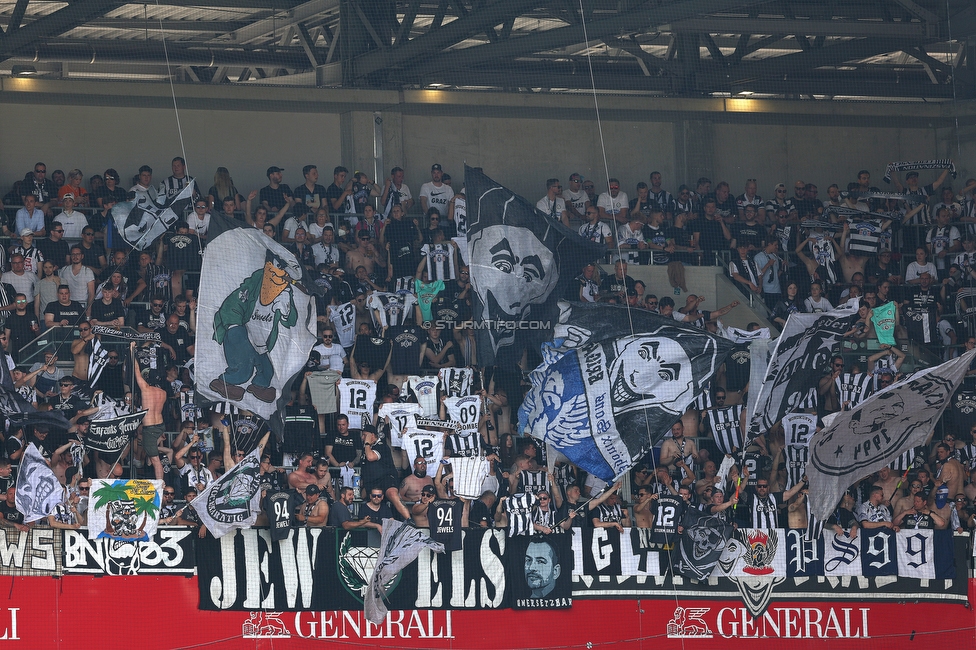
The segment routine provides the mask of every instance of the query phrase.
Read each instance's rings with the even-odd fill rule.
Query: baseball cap
[[[632,288],[628,288],[626,291],[626,295],[629,297],[635,297],[638,295],[636,290]]]
[[[452,180],[450,175],[446,173],[444,174],[443,175],[442,180],[448,181],[446,180]]]
[[[436,163],[431,166],[431,171],[435,171],[436,170],[441,172],[442,168],[441,164],[437,163]]]
[[[917,177],[920,175],[917,171],[910,171],[906,173],[906,178]]]
[[[276,173],[284,171],[284,169],[276,166],[272,166],[267,169],[266,176],[270,176],[272,173]]]
[[[362,428],[362,432],[366,433],[367,432],[374,433],[372,434],[377,434],[377,430],[375,426],[371,425],[364,425]]]
[[[422,493],[425,494],[434,494],[436,493],[434,487],[431,485],[425,485],[422,489]]]
[[[70,200],[74,201],[75,199],[75,195],[71,192],[66,192],[62,198],[62,200],[72,199]]]
[[[20,231],[20,236],[22,237],[26,236],[33,235],[33,231],[29,228],[25,228]]]
[[[313,484],[309,484],[305,490],[305,494],[308,495],[319,494],[320,490],[317,485]]]

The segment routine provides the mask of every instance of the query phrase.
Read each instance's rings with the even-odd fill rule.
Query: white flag
[[[29,443],[22,457],[16,487],[16,509],[24,514],[24,523],[30,523],[39,520],[51,514],[57,505],[64,500],[64,489],[42,455],[34,444]]]
[[[896,538],[897,542],[898,564],[898,576],[922,579],[935,579],[934,531],[929,529],[907,529],[898,531]]]
[[[372,576],[369,581],[364,599],[364,612],[368,620],[377,625],[384,620],[388,611],[383,600],[386,593],[385,586],[405,567],[415,560],[423,549],[428,549],[437,553],[444,553],[444,544],[432,541],[426,532],[392,519],[382,519],[383,532],[380,549]]]
[[[252,526],[256,520],[260,509],[260,460],[261,446],[259,445],[240,462],[218,479],[207,486],[192,503],[201,520],[215,538],[219,538],[237,528],[244,528]]]
[[[852,410],[839,413],[827,428],[816,433],[810,441],[810,456],[806,471],[809,482],[809,499],[811,511],[818,519],[825,520],[835,508],[845,490],[858,480],[890,464],[908,449],[924,443],[934,429],[937,422],[965,375],[976,353],[972,350],[953,360],[916,373],[904,380],[872,395]]]

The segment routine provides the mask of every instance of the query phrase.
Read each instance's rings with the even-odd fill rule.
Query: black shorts
[[[399,481],[397,477],[391,474],[387,474],[368,482],[364,481],[363,486],[366,491],[374,489],[381,489],[384,493],[391,488],[399,488]]]

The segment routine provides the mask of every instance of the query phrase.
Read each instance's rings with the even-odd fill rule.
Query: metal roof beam
[[[633,32],[695,16],[704,12],[721,12],[765,3],[769,0],[683,0],[662,5],[648,2],[638,2],[628,10],[589,22],[586,27],[586,34],[591,42],[620,35],[621,31]],[[577,44],[584,42],[583,31],[578,25],[569,25],[491,44],[486,44],[448,52],[431,52],[437,57],[423,61],[421,65],[429,72],[433,69],[476,66],[496,59],[517,57]]]
[[[875,36],[893,38],[923,38],[928,36],[924,23],[893,23],[880,21],[792,19],[760,18],[696,17],[674,22],[669,27],[675,31],[692,31],[719,34],[738,34],[742,33],[763,34],[793,34],[800,32],[809,36],[866,37]]]
[[[39,42],[65,33],[76,27],[119,7],[126,3],[119,0],[74,0],[76,1],[50,14],[6,34],[0,40],[0,61],[5,60],[17,52],[33,46]]]
[[[302,22],[306,22],[317,15],[330,11],[338,9],[339,0],[311,0],[302,4],[297,5],[285,12],[257,21],[238,29],[215,41],[215,45],[222,42],[226,43],[226,37],[234,44],[246,44],[261,38],[279,29]]]

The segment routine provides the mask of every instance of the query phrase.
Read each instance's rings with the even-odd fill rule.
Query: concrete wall
[[[464,163],[483,167],[489,175],[533,200],[543,195],[545,178],[555,175],[565,181],[574,170],[594,179],[602,192],[609,169],[630,196],[652,170],[661,171],[670,190],[703,174],[715,181],[728,180],[738,194],[746,178],[758,177],[760,194],[768,197],[775,182],[801,179],[819,184],[822,195],[830,183],[846,184],[863,167],[878,181],[887,162],[951,155],[962,173],[976,175],[968,161],[976,155],[976,139],[970,105],[806,102],[717,99],[687,100],[601,96],[598,124],[592,97],[571,95],[367,91],[305,88],[225,87],[196,84],[175,86],[178,114],[168,84],[114,83],[0,78],[0,188],[7,188],[41,159],[49,169],[79,167],[87,176],[113,165],[126,180],[143,163],[155,167],[157,179],[168,174],[171,157],[182,154],[181,139],[190,169],[209,188],[216,166],[227,166],[242,193],[263,186],[268,165],[284,166],[286,183],[300,185],[302,165],[318,164],[321,184],[330,183],[332,166],[340,164],[372,174],[376,166],[386,175],[394,164],[403,166],[415,194],[427,179],[430,163],[439,162],[460,182]],[[374,135],[381,132],[382,156],[374,162]],[[954,112],[964,115],[961,129]]]

